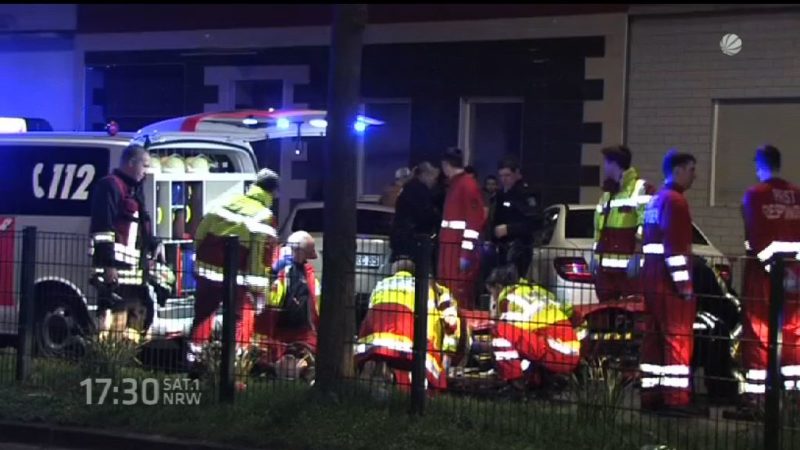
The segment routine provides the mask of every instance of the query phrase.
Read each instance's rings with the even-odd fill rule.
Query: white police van
[[[96,291],[90,284],[92,272],[89,239],[92,188],[96,182],[118,166],[122,150],[132,142],[147,143],[151,156],[160,158],[178,155],[183,161],[200,156],[208,162],[209,170],[205,172],[154,170],[144,180],[146,204],[153,222],[153,232],[165,245],[168,263],[177,276],[172,291],[173,296],[162,306],[156,305],[147,315],[146,327],[150,338],[187,334],[193,318],[192,235],[204,213],[235,195],[242,193],[255,178],[258,167],[250,142],[262,139],[325,135],[324,111],[238,111],[222,113],[208,113],[172,119],[148,126],[136,133],[30,132],[0,134],[0,281],[0,334],[17,335],[22,251],[22,229],[35,226],[37,233],[35,287],[35,345],[40,353],[54,355],[63,354],[94,326]]]

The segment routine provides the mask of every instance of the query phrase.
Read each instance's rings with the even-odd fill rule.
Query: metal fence
[[[466,262],[461,245],[440,245],[421,237],[413,254],[390,261],[385,242],[365,240],[358,243],[351,297],[343,306],[351,324],[343,333],[348,361],[343,382],[357,398],[459,423],[461,427],[502,430],[570,448],[651,448],[723,449],[800,449],[800,360],[796,260],[777,257],[769,261],[769,275],[742,283],[758,259],[695,255],[685,266],[694,285],[694,300],[675,298],[674,281],[667,271],[656,276],[640,263],[647,255],[618,271],[617,280],[597,295],[591,249],[529,248],[521,258],[487,246]],[[190,379],[216,400],[226,402],[274,389],[314,385],[317,346],[316,314],[327,307],[325,290],[305,311],[311,331],[286,312],[293,295],[313,294],[324,279],[320,269],[324,250],[319,248],[315,272],[297,265],[308,291],[293,290],[291,276],[272,273],[254,296],[240,259],[241,243],[232,237],[226,243],[224,272],[214,282],[212,308],[197,302],[208,282],[198,278],[190,244],[167,252],[167,260],[175,270],[172,289],[166,297],[139,283],[116,292],[132,299],[124,325],[108,331],[108,317],[96,308],[107,287],[93,283],[87,237],[37,232],[29,228],[0,244],[0,267],[5,277],[0,285],[0,326],[17,337],[0,354],[0,382],[46,386],[58,382],[82,390],[91,379],[177,377]],[[659,409],[658,402],[690,398],[683,418]],[[209,317],[211,334],[191,336],[198,310]]]

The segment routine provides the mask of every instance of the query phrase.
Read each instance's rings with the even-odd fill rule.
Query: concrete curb
[[[76,427],[62,426],[43,423],[38,423],[7,421],[0,421],[0,435],[3,441],[30,444],[89,449],[105,449],[136,450],[144,448],[148,450],[186,449],[199,450],[255,450],[250,447],[241,447],[188,439],[182,439],[157,435],[148,435],[117,431],[107,431]]]

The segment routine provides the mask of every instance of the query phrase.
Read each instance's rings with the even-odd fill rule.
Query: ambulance
[[[133,142],[145,145],[151,154],[153,164],[143,183],[148,211],[153,221],[153,234],[164,244],[167,263],[173,274],[168,298],[156,298],[154,290],[143,287],[141,295],[151,297],[145,323],[146,339],[168,338],[187,334],[193,320],[194,264],[193,234],[204,214],[246,190],[255,179],[259,167],[251,143],[266,139],[320,137],[326,135],[325,111],[311,110],[274,111],[245,110],[219,113],[206,113],[166,120],[147,126],[135,133],[118,132],[112,123],[105,133],[79,132],[30,131],[17,119],[0,117],[0,158],[0,321],[0,334],[14,335],[18,332],[22,231],[30,226],[36,229],[34,292],[35,312],[34,344],[38,354],[57,356],[72,352],[95,327],[96,289],[89,284],[92,274],[89,232],[92,188],[96,182],[118,166],[122,150]],[[354,126],[359,131],[382,122],[360,116]]]

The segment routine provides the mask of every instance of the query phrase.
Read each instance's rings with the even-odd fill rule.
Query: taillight
[[[562,278],[572,282],[589,283],[594,280],[589,267],[584,258],[578,257],[571,257],[569,258],[556,258],[554,261],[554,265],[558,275]]]
[[[715,268],[720,277],[729,285],[732,281],[732,273],[730,265],[726,264],[715,264]]]

